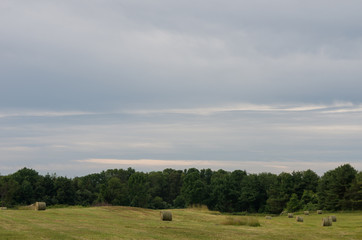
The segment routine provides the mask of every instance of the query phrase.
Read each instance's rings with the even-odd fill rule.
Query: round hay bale
[[[297,216],[296,219],[297,222],[303,222],[303,218],[299,216]]]
[[[329,216],[330,220],[332,220],[332,222],[336,222],[337,221],[336,216],[332,215],[333,216]]]
[[[7,210],[7,207],[1,207],[1,210]]]
[[[304,215],[309,215],[309,211],[304,211]]]
[[[270,216],[264,216],[266,217],[264,218],[269,220],[273,218]]]
[[[317,210],[317,214],[322,214],[322,210]]]
[[[293,213],[288,213],[288,218],[293,218]]]
[[[36,202],[35,205],[35,210],[39,211],[40,210],[46,210],[46,203],[44,202]]]
[[[160,212],[161,220],[164,221],[172,221],[172,213],[169,211],[162,211]]]
[[[322,220],[322,226],[332,226],[332,220],[328,217],[324,218]]]

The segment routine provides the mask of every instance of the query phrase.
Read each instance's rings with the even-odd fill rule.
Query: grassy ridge
[[[256,217],[260,223],[261,227],[226,225],[222,223],[230,217],[206,210],[186,209],[173,210],[173,222],[165,222],[160,220],[159,211],[146,209],[123,207],[100,207],[86,208],[69,207],[65,208],[49,209],[45,211],[17,210],[6,210],[0,211],[0,239],[110,239],[227,239],[298,239],[318,240],[327,239],[348,239],[357,240],[362,239],[362,212],[332,214],[337,216],[337,220],[332,227],[321,227],[321,219],[329,214],[304,216],[304,223],[297,223],[295,218],[291,219],[285,216],[275,217],[269,221],[262,216]]]

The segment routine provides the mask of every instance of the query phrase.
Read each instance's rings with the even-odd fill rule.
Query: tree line
[[[292,212],[300,210],[314,210],[318,209],[333,210],[362,210],[362,172],[355,169],[349,164],[345,164],[327,172],[320,177],[312,170],[275,174],[270,173],[250,174],[242,170],[236,170],[231,172],[222,170],[214,171],[207,169],[200,170],[193,168],[182,170],[168,169],[146,173],[138,172],[131,168],[125,169],[111,169],[81,177],[69,178],[52,174],[41,175],[33,169],[23,168],[12,174],[0,177],[0,206],[13,207],[19,205],[28,205],[37,201],[43,201],[50,205],[62,204],[67,205],[80,205],[87,206],[107,204],[157,209],[170,208],[182,208],[192,205],[206,205],[209,209],[224,212],[258,212],[279,213],[285,210]]]

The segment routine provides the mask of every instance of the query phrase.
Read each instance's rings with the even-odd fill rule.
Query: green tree
[[[232,212],[233,210],[233,206],[231,198],[231,190],[230,183],[231,185],[230,178],[230,173],[227,172],[223,170],[218,170],[218,171],[212,174],[211,180],[210,185],[211,183],[211,195],[210,200],[208,204],[209,209],[216,210],[223,212]]]
[[[14,205],[15,203],[16,205],[15,199],[15,195],[17,191],[18,193],[19,186],[18,182],[15,181],[12,177],[8,176],[0,176],[0,202],[1,200],[0,206],[5,207],[3,206],[9,207]]]
[[[166,184],[164,188],[165,196],[164,194],[163,200],[170,204],[170,205],[174,203],[175,199],[180,195],[183,179],[183,173],[181,170],[165,169],[163,173],[165,180],[165,184]],[[180,207],[182,205],[182,199],[179,199],[178,202],[181,205],[177,205]]]
[[[55,180],[54,184],[55,190],[56,193],[54,202],[58,204],[62,204],[73,205],[75,202],[75,191],[74,187],[72,183],[72,180],[65,177],[57,177]]]
[[[348,202],[348,191],[350,188],[354,179],[355,179],[357,172],[350,164],[345,164],[327,172],[322,176],[319,182],[318,189],[318,196],[320,207],[327,210],[343,210],[346,205],[345,203]]]
[[[23,168],[9,176],[12,178],[19,184],[19,188],[18,188],[16,193],[15,194],[15,199],[16,203],[21,204],[29,204],[39,200],[36,199],[36,186],[38,186],[41,178],[38,173],[35,170],[27,168]]]
[[[308,211],[312,211],[317,210],[318,206],[318,199],[316,193],[310,190],[304,190],[303,194],[300,201],[300,206],[303,210]]]
[[[110,203],[113,205],[128,205],[128,189],[126,184],[122,183],[120,179],[116,177],[112,177],[108,182],[107,185],[102,192],[102,195],[105,202]]]
[[[261,195],[260,199],[259,208],[258,212],[269,212],[267,201],[273,190],[273,185],[274,187],[277,183],[277,175],[270,173],[260,173],[258,176],[258,181],[259,179],[261,189],[260,190],[260,195]]]
[[[198,204],[205,204],[205,200],[208,196],[206,183],[200,179],[200,174],[199,170],[192,168],[190,169],[189,169],[184,178],[183,185],[181,190],[181,194],[182,194],[185,200],[187,205]]]
[[[305,171],[302,171],[302,179],[301,179],[303,183],[302,188],[303,190],[307,190],[311,191],[315,193],[317,190],[318,183],[320,178],[319,177],[315,172],[309,169]]]
[[[300,202],[298,198],[298,195],[295,193],[294,192],[291,196],[291,197],[288,203],[287,204],[287,211],[290,212],[294,212],[300,209]]]
[[[104,202],[104,200],[102,200],[101,192],[102,186],[105,187],[107,183],[107,181],[106,172],[102,171],[101,173],[97,173],[91,174],[81,177],[77,177],[73,179],[73,184],[75,188],[76,192],[76,203],[79,204],[87,206],[88,205],[94,204],[98,202]]]
[[[129,189],[130,206],[141,207],[148,207],[149,201],[151,197],[148,192],[148,185],[147,178],[146,174],[138,172],[136,172],[130,176],[128,183]]]
[[[345,208],[353,210],[362,210],[362,172],[359,172],[356,176],[356,178],[352,181],[351,185],[346,194],[346,198],[348,199],[345,203]]]
[[[265,196],[263,193],[258,177],[259,176],[255,174],[252,174],[245,176],[242,181],[242,185],[241,192],[239,199],[239,202],[242,207],[244,211],[253,212],[258,212],[260,207],[261,207]]]
[[[166,185],[167,186],[166,180],[162,172],[158,171],[156,172],[151,172],[148,174],[149,192],[152,198],[158,197],[163,198],[167,195],[166,191],[167,191]]]
[[[294,188],[293,177],[291,174],[283,172],[277,176],[277,178],[274,184],[270,186],[270,188],[268,191],[268,197],[266,209],[269,212],[274,213],[278,213],[282,212],[290,198]]]

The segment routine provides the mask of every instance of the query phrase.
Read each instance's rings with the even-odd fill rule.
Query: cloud
[[[166,160],[144,159],[133,160],[119,159],[87,159],[85,160],[78,160],[78,162],[87,163],[107,164],[116,165],[131,165],[135,166],[140,165],[144,167],[147,166],[176,166],[180,167],[181,166],[185,167],[190,166],[213,166],[217,165],[221,166],[223,164],[217,162],[213,163],[209,161],[201,161],[193,160],[189,161],[179,160]]]
[[[91,112],[77,111],[39,111],[20,110],[11,110],[13,111],[4,112],[0,112],[0,118],[23,117],[61,117],[78,116],[96,114]]]
[[[248,102],[260,104],[284,102],[298,102],[330,104],[335,101],[362,102],[359,92],[360,86],[362,46],[360,39],[361,16],[357,10],[361,4],[355,1],[327,3],[323,1],[317,3],[309,1],[302,5],[297,1],[264,1],[246,2],[225,1],[222,5],[216,1],[199,1],[176,3],[166,1],[140,2],[124,1],[120,3],[112,1],[84,3],[67,1],[59,2],[36,1],[31,4],[25,1],[4,1],[1,10],[0,33],[3,37],[0,42],[1,57],[2,87],[0,91],[0,108],[13,108],[108,110],[146,106],[152,108],[192,107],[208,104],[228,104],[232,102]]]
[[[71,165],[75,159],[180,159],[184,161],[267,161],[281,162],[293,159],[297,161],[338,162],[342,159],[353,162],[360,158],[362,98],[360,91],[362,87],[362,31],[361,1],[298,1],[294,0],[216,1],[212,0],[178,1],[155,0],[151,1],[92,1],[85,3],[81,1],[17,1],[3,0],[0,9],[0,73],[0,142],[1,166],[39,165],[61,167],[62,163]]]
[[[343,135],[352,134],[354,135],[362,133],[362,126],[360,125],[338,125],[318,126],[305,125],[301,125],[299,126],[295,126],[281,127],[281,129],[292,131],[297,132],[295,131],[309,132],[318,133],[331,134],[336,135],[334,134]]]
[[[261,104],[235,104],[227,106],[219,107],[188,108],[162,109],[154,109],[134,110],[124,111],[125,113],[134,114],[183,114],[204,115],[208,115],[226,112],[267,112],[300,112],[313,111],[325,113],[337,113],[358,112],[362,108],[358,105],[354,105],[353,103],[346,102],[344,103],[338,103],[327,105],[296,104],[295,105],[291,104],[278,105],[278,104],[271,105]]]

